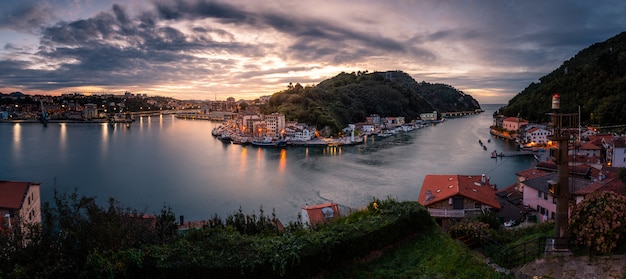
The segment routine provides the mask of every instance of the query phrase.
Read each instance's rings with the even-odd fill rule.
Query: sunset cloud
[[[109,93],[131,92],[170,96],[182,99],[224,99],[228,97],[251,99],[283,90],[289,82],[312,85],[341,72],[403,70],[419,81],[449,84],[472,95],[482,103],[503,103],[589,45],[605,40],[626,30],[626,4],[621,1],[580,2],[562,1],[509,2],[505,1],[444,2],[438,1],[397,2],[365,1],[241,1],[179,0],[76,1],[70,0],[28,1],[11,0],[3,2],[0,20],[0,92],[21,91],[28,94],[55,94],[75,92],[82,88],[90,88]]]

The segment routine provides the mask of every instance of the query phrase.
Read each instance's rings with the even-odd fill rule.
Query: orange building
[[[501,206],[496,196],[496,186],[491,184],[485,175],[426,175],[418,198],[418,202],[428,209],[431,216],[441,219],[473,217],[485,210],[499,210]]]

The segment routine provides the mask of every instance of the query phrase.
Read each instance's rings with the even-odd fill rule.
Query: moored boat
[[[260,140],[258,139],[252,140],[251,144],[254,146],[268,147],[272,147],[277,146],[278,142],[269,137],[265,137],[264,139]]]

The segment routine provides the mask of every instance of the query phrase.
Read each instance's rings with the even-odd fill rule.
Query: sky
[[[313,86],[342,72],[402,70],[418,81],[448,84],[472,96],[482,104],[504,104],[529,85],[554,70],[581,50],[595,43],[604,41],[626,30],[626,1],[560,1],[423,0],[415,1],[344,0],[340,1],[310,0],[237,1],[185,0],[1,0],[0,5],[0,93],[18,91],[27,94],[59,95],[65,93],[102,94],[121,94],[125,92],[198,100],[253,99],[286,89],[289,83]]]

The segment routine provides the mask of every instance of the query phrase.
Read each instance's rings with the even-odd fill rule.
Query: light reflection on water
[[[0,160],[0,179],[42,182],[42,198],[50,202],[54,188],[62,192],[70,192],[77,188],[80,195],[96,196],[104,204],[109,197],[114,197],[124,205],[151,213],[158,212],[164,204],[171,206],[177,215],[185,215],[186,220],[204,219],[216,214],[224,216],[235,211],[240,207],[247,213],[258,212],[261,205],[268,214],[274,209],[284,223],[295,219],[302,205],[334,201],[346,206],[356,208],[364,207],[373,197],[384,198],[388,196],[403,200],[416,200],[425,174],[444,174],[442,173],[477,175],[484,173],[501,188],[515,182],[515,172],[534,166],[534,159],[527,157],[489,158],[492,150],[502,151],[514,148],[513,143],[492,139],[492,143],[487,143],[492,112],[486,107],[486,113],[459,119],[452,119],[438,125],[384,139],[368,139],[365,144],[351,147],[310,147],[277,149],[225,144],[211,136],[211,129],[221,123],[196,120],[180,120],[172,116],[142,117],[129,128],[119,124],[112,128],[105,124],[65,124],[51,123],[45,128],[38,124],[22,124],[0,123],[0,154],[10,154]],[[479,138],[490,148],[485,152],[478,143]]]

